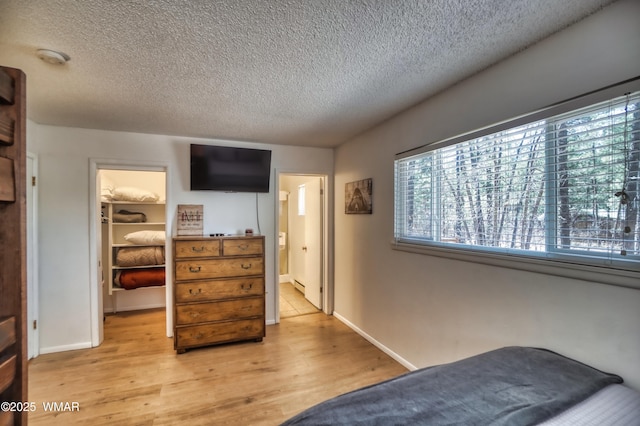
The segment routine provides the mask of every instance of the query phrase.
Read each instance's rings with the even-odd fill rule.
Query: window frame
[[[403,159],[467,141],[539,120],[543,120],[618,97],[627,93],[640,90],[640,77],[552,105],[546,108],[448,139],[428,144],[396,154],[394,164],[394,237],[390,247],[395,250],[416,253],[452,259],[553,275],[631,288],[640,289],[640,262],[634,260],[619,262],[609,262],[603,257],[598,257],[598,262],[591,264],[584,261],[589,257],[581,256],[573,256],[568,252],[560,252],[556,250],[550,252],[508,251],[499,248],[448,243],[404,236],[396,238],[396,218],[399,206],[406,211],[408,204],[404,198],[404,191],[398,191],[397,173],[398,161]],[[556,230],[557,225],[553,218],[557,212],[552,215],[545,215],[547,233]],[[438,161],[437,156],[433,156],[433,165]],[[432,179],[432,186],[439,187]],[[547,193],[546,197],[552,197],[553,193]],[[546,175],[552,170],[545,170]]]

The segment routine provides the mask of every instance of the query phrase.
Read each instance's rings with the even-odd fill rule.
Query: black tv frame
[[[271,151],[259,149],[197,144],[190,144],[190,190],[195,191],[213,191],[236,192],[269,193],[271,166]]]

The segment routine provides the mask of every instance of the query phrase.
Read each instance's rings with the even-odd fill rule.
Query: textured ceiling
[[[609,4],[612,0],[256,0],[186,1],[164,0],[91,0],[0,0],[0,64],[23,69],[27,75],[28,117],[37,123],[87,128],[313,146],[333,147],[445,88],[521,50]],[[72,60],[62,67],[48,64],[35,57],[39,47],[68,53]]]

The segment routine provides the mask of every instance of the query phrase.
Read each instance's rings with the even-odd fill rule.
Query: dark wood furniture
[[[174,268],[174,349],[179,353],[183,353],[189,348],[243,340],[252,340],[261,341],[265,334],[265,289],[264,266],[264,237],[193,237],[177,237],[173,239]]]
[[[13,402],[27,402],[27,397],[26,275],[26,91],[26,78],[23,72],[14,68],[0,67],[0,161],[3,170],[0,174],[0,401]],[[0,416],[0,425],[21,425],[27,423],[27,411],[19,412],[1,411]]]

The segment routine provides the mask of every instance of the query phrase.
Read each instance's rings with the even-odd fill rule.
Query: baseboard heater
[[[305,294],[305,286],[297,280],[294,280],[294,281],[293,285],[295,289],[299,291],[303,294]]]

